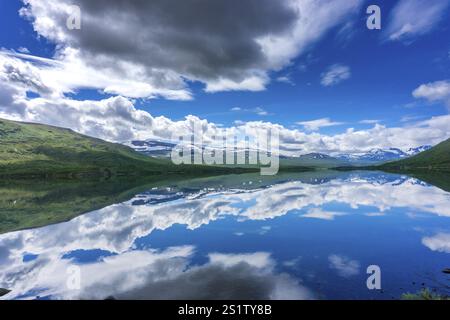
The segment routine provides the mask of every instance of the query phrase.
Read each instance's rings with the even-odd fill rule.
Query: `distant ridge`
[[[450,139],[448,139],[431,148],[416,155],[409,158],[397,161],[389,162],[385,164],[378,166],[381,170],[390,170],[412,171],[423,170],[446,171],[450,171]]]
[[[402,150],[398,148],[387,148],[383,149],[379,148],[373,149],[366,152],[354,154],[349,154],[343,153],[331,156],[324,153],[310,153],[297,156],[292,156],[285,154],[280,156],[282,165],[306,166],[319,167],[330,167],[348,165],[373,165],[396,160],[404,159],[422,152],[431,148],[433,146],[427,145],[411,148],[407,150]],[[147,140],[133,140],[126,144],[135,150],[150,157],[161,158],[169,158],[172,150],[177,144],[172,141],[165,141],[153,139]],[[192,146],[196,148],[203,148],[206,146]],[[242,149],[239,151],[243,152],[246,150]]]
[[[377,148],[364,153],[356,154],[341,154],[335,157],[341,160],[356,164],[377,164],[389,161],[401,160],[415,155],[429,149],[433,146],[425,145],[414,148],[409,148],[408,150],[404,151],[398,148],[391,148],[383,149]]]

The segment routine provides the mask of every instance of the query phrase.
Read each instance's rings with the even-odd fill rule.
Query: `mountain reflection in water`
[[[155,186],[134,196],[129,200],[81,215],[69,221],[34,229],[11,232],[0,235],[0,286],[12,291],[2,299],[66,298],[71,299],[103,299],[109,297],[120,299],[386,299],[399,298],[403,292],[419,290],[422,285],[440,290],[448,289],[449,277],[440,271],[450,266],[450,193],[408,176],[370,172],[328,173],[281,176],[276,180],[263,180],[258,174],[195,180],[170,186]],[[381,266],[383,290],[368,290],[366,286],[366,267],[373,264]],[[73,288],[67,283],[72,270],[80,270],[80,289]]]

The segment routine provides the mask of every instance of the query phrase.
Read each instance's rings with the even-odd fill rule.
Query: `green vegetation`
[[[9,290],[4,288],[0,288],[0,297],[9,293],[10,292],[12,291]]]
[[[437,187],[445,191],[450,192],[450,172],[427,171],[420,171],[418,172],[409,172],[408,175],[416,178],[425,182],[429,184]]]
[[[392,162],[389,162],[374,168],[372,167],[367,169],[373,169],[396,173],[402,173],[407,174],[444,190],[450,193],[450,139],[448,139],[428,150],[420,153],[410,158]]]
[[[183,165],[177,166],[168,160],[148,157],[137,152],[128,147],[118,144],[111,143],[76,133],[71,130],[39,124],[23,123],[0,119],[0,178],[19,179],[46,179],[53,178],[64,179],[87,178],[96,179],[100,177],[107,178],[125,176],[141,176],[194,175],[203,174],[208,175],[256,171],[256,168],[232,168],[208,166]]]
[[[412,157],[405,159],[397,161],[385,163],[385,164],[378,166],[378,168],[384,171],[400,171],[404,172],[425,171],[450,171],[450,139],[448,139],[428,150],[420,153]]]
[[[447,295],[442,295],[435,293],[434,293],[428,289],[423,289],[416,293],[406,293],[402,295],[401,299],[404,300],[450,300],[450,297],[446,296]]]
[[[450,139],[447,139],[434,147],[409,158],[397,161],[389,162],[381,165],[373,166],[343,166],[334,168],[335,170],[342,171],[365,170],[372,170],[403,174],[411,176],[449,192],[450,192]]]
[[[78,180],[69,181],[59,180],[46,180],[29,183],[29,181],[17,181],[5,180],[0,183],[0,233],[42,226],[69,220],[81,214],[105,207],[112,204],[126,201],[132,198],[135,194],[157,185],[164,184],[166,181],[143,184],[140,182],[121,179],[97,182]]]

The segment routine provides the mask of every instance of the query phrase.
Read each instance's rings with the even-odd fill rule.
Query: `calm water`
[[[447,295],[450,277],[441,270],[450,267],[450,193],[408,176],[361,172],[304,177],[292,175],[275,181],[265,182],[257,175],[199,181],[181,186],[155,188],[136,195],[128,201],[88,213],[63,223],[0,235],[0,287],[13,290],[2,299],[91,299],[120,298],[163,299],[210,299],[214,298],[253,299],[396,299],[406,292],[416,292],[422,287],[433,288]],[[366,286],[368,265],[378,265],[381,269],[381,290],[368,290]],[[80,288],[76,289],[79,272]]]

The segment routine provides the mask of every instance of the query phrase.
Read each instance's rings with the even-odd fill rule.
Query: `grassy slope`
[[[450,139],[447,139],[434,147],[415,156],[402,160],[390,162],[376,166],[369,166],[359,167],[349,166],[334,168],[339,171],[356,170],[377,170],[396,173],[405,174],[412,176],[446,191],[450,192]]]
[[[128,200],[138,193],[155,187],[175,184],[177,178],[171,177],[167,179],[142,180],[138,179],[117,179],[101,182],[80,180],[76,181],[52,180],[37,181],[33,183],[21,180],[16,181],[6,180],[0,182],[0,234],[17,230],[44,226],[69,220],[79,215],[108,206],[115,203],[120,203]]]
[[[397,161],[387,163],[379,166],[380,170],[397,171],[395,170],[406,171],[418,171],[422,170],[443,171],[450,171],[450,139],[448,139],[428,150],[420,153],[418,155],[405,159]]]
[[[177,167],[169,160],[151,158],[134,151],[128,147],[85,136],[66,129],[39,124],[23,123],[0,119],[0,178],[68,178],[91,177],[128,176],[180,174],[218,174],[232,172],[250,171],[248,169],[182,165]]]

